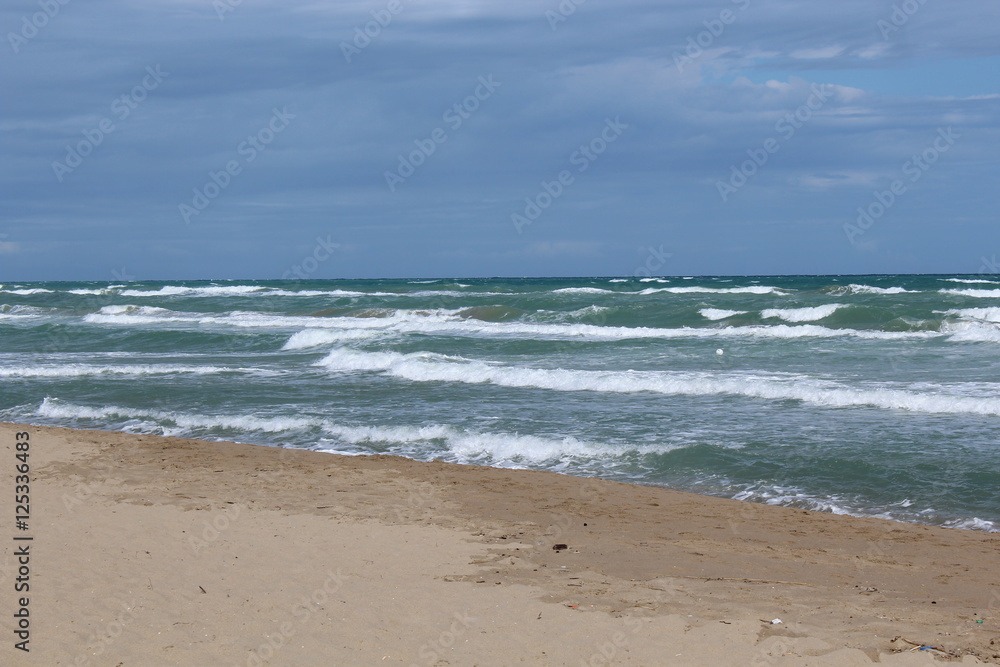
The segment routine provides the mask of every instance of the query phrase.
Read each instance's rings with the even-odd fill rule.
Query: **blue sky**
[[[808,3],[787,0],[615,1],[388,0],[290,3],[267,0],[10,0],[0,10],[4,41],[0,74],[3,189],[0,207],[0,281],[59,280],[633,275],[654,256],[662,274],[978,272],[1000,253],[1000,121],[1000,4],[983,0]]]

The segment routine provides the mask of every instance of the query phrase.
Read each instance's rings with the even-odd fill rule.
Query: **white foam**
[[[945,311],[945,314],[952,315],[975,320],[981,320],[996,323],[1000,323],[1000,307],[987,307],[985,308],[978,308],[956,309]]]
[[[961,519],[949,521],[944,524],[946,527],[981,531],[993,533],[1000,532],[1000,526],[995,522],[978,518],[978,516],[966,519]]]
[[[615,291],[600,288],[586,287],[572,287],[568,288],[554,289],[552,293],[594,294],[610,294],[617,293]]]
[[[944,289],[939,291],[940,293],[945,294],[974,297],[977,298],[1000,298],[1000,289],[989,290],[981,289]]]
[[[716,321],[739,315],[745,314],[749,311],[732,310],[709,308],[703,308],[698,312],[704,317],[709,320]]]
[[[943,279],[943,281],[967,284],[1000,284],[1000,282],[990,280],[980,279],[968,279],[948,278]]]
[[[761,312],[762,318],[778,318],[788,322],[808,322],[823,319],[831,315],[837,310],[846,306],[842,304],[827,304],[822,306],[785,309],[766,309]]]
[[[669,395],[733,395],[770,400],[799,400],[811,404],[834,408],[871,406],[886,409],[899,409],[919,412],[1000,415],[1000,400],[976,398],[958,395],[925,394],[901,388],[873,387],[854,387],[807,377],[752,374],[720,374],[700,372],[660,371],[601,371],[566,369],[529,368],[474,361],[441,360],[440,355],[360,352],[348,350],[335,350],[315,365],[336,371],[352,370],[381,371],[389,375],[417,382],[454,382],[476,384],[486,383],[515,388],[535,388],[562,391],[589,391],[605,393],[633,393],[648,392]]]
[[[368,352],[355,350],[347,348],[338,348],[329,352],[327,356],[314,364],[335,371],[355,371],[386,370],[398,363],[410,361],[425,362],[432,362],[467,361],[459,357],[455,357],[427,352],[411,353],[407,354],[389,351],[385,352]]]
[[[914,505],[912,501],[906,500],[881,507],[873,506],[858,497],[846,497],[841,495],[817,496],[806,492],[799,488],[780,485],[768,485],[749,488],[732,495],[734,499],[759,502],[770,505],[789,506],[841,515],[845,515],[911,522],[928,523],[947,527],[992,532],[997,532],[997,526],[994,522],[977,518],[942,520],[932,508],[906,511]]]
[[[16,289],[6,290],[0,289],[0,292],[12,294],[17,295],[30,295],[46,293],[54,293],[53,290],[46,289],[42,288],[32,288],[30,289]]]
[[[714,338],[775,338],[780,339],[846,337],[891,340],[934,337],[941,335],[935,332],[896,332],[825,328],[817,325],[782,325],[711,328],[682,327],[674,328],[616,327],[579,323],[490,322],[460,317],[461,310],[387,310],[384,317],[317,317],[284,315],[258,312],[236,311],[216,316],[177,312],[166,309],[133,305],[105,306],[97,313],[86,315],[83,321],[100,324],[135,325],[182,322],[197,325],[227,326],[247,328],[362,330],[399,334],[419,333],[456,336],[562,339],[568,338],[596,340]]]
[[[622,283],[629,282],[629,279],[621,278],[617,278],[613,279],[610,279],[609,282],[612,283]]]
[[[303,418],[264,418],[244,415],[232,416],[211,416],[149,410],[139,410],[117,406],[106,406],[98,408],[74,405],[47,397],[39,407],[38,414],[44,417],[78,419],[109,419],[121,417],[173,423],[182,428],[224,428],[245,431],[255,431],[274,433],[304,428],[314,425],[314,421]]]
[[[212,366],[158,365],[106,365],[102,366],[79,364],[64,364],[57,366],[34,366],[0,367],[0,377],[19,378],[44,378],[77,377],[101,375],[113,375],[136,376],[185,374],[203,375],[239,371],[240,369]]]
[[[223,296],[237,296],[259,292],[266,289],[265,287],[245,285],[193,287],[173,286],[168,285],[156,290],[124,290],[120,293],[124,296],[140,297],[153,296],[173,296],[180,295],[206,297]]]
[[[918,293],[918,291],[910,290],[897,286],[885,288],[873,286],[857,284],[851,284],[846,286],[838,286],[828,290],[829,294],[839,295],[862,294],[889,295],[908,293]]]
[[[492,433],[461,429],[448,425],[434,424],[419,426],[386,426],[346,425],[315,417],[287,417],[267,418],[248,415],[216,415],[186,414],[112,406],[94,407],[74,405],[47,397],[36,411],[39,416],[58,419],[139,420],[145,430],[156,428],[169,435],[196,435],[195,429],[226,429],[248,433],[258,432],[271,434],[316,429],[346,444],[390,443],[408,446],[430,443],[439,444],[460,461],[487,457],[498,463],[522,461],[542,462],[569,457],[604,458],[617,457],[627,452],[654,453],[670,451],[677,445],[610,445],[584,441],[571,437],[548,437],[502,433]]]
[[[128,304],[104,306],[96,312],[84,316],[83,321],[90,323],[117,324],[131,325],[136,324],[146,324],[168,322],[192,322],[197,321],[196,317],[182,314],[167,309],[156,307],[141,306]]]
[[[607,312],[611,312],[612,308],[601,306],[591,305],[573,311],[565,312],[564,315],[568,317],[579,318],[587,318]]]
[[[949,334],[948,340],[954,342],[1000,342],[1000,327],[993,323],[961,321],[957,322],[944,322],[941,327],[941,332]]]
[[[855,294],[869,294],[890,295],[908,293],[916,293],[919,291],[913,290],[908,290],[902,287],[897,286],[885,288],[865,285],[852,284],[848,286]]]
[[[378,331],[364,330],[341,330],[319,329],[306,329],[292,335],[281,349],[287,351],[305,349],[337,343],[350,340],[361,340],[370,339],[379,335]]]
[[[43,309],[30,306],[4,304],[0,306],[0,319],[6,319],[10,320],[21,319],[30,319],[45,316],[50,311]]]
[[[636,293],[642,295],[648,295],[666,292],[676,294],[701,293],[728,294],[759,294],[757,295],[770,294],[785,295],[789,293],[776,287],[759,285],[759,286],[736,287],[730,288],[715,288],[698,286],[684,287],[648,288]]]

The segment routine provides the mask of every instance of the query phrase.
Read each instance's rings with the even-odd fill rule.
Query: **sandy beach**
[[[760,505],[549,473],[418,462],[396,457],[354,457],[240,444],[7,424],[0,426],[4,462],[0,495],[8,501],[0,569],[4,634],[0,663],[7,665],[770,665],[929,665],[939,661],[1000,664],[1000,535],[855,518]],[[25,531],[15,528],[16,433],[29,433],[30,517]],[[28,652],[16,649],[26,607]]]

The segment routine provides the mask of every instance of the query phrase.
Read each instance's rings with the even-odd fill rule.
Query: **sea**
[[[6,283],[0,286],[0,421],[234,441],[350,455],[389,454],[420,460],[551,471],[811,510],[993,532],[1000,530],[1000,277],[989,275],[880,275],[870,276],[617,277],[497,279],[101,282]]]

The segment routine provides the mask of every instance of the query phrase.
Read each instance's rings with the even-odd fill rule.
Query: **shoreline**
[[[554,473],[416,461],[393,456],[350,456],[256,445],[0,423],[6,472],[0,477],[0,497],[14,498],[14,432],[27,431],[31,439],[33,580],[31,654],[14,650],[10,632],[0,654],[8,664],[317,664],[574,664],[729,664],[792,665],[931,664],[948,654],[965,664],[1000,663],[1000,534],[828,514]],[[0,560],[1,607],[9,625],[16,601],[10,582],[13,525]]]

